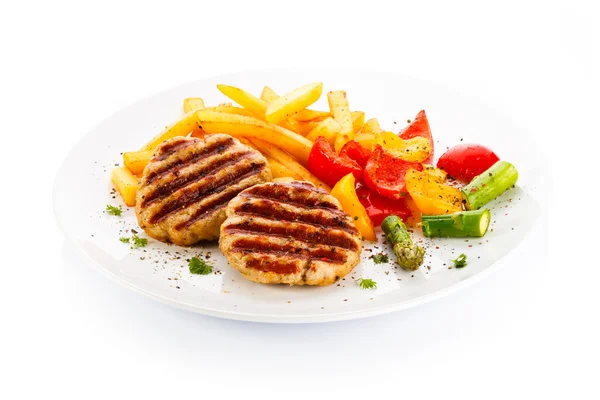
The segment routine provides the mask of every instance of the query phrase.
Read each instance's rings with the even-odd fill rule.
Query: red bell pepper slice
[[[327,184],[333,187],[340,179],[350,173],[354,175],[357,180],[362,180],[363,176],[362,168],[354,161],[347,158],[341,157],[334,152],[329,143],[324,137],[319,136],[314,143],[308,158],[308,168],[310,172]]]
[[[371,154],[371,151],[365,148],[355,141],[351,140],[344,145],[341,150],[339,154],[342,157],[348,158],[355,161],[361,168],[364,168]]]
[[[421,171],[423,168],[421,163],[413,163],[401,159],[384,150],[381,145],[377,145],[371,156],[368,160],[363,174],[365,184],[370,188],[376,191],[383,196],[392,199],[398,199],[406,195],[405,176],[406,172],[410,169]]]
[[[413,121],[398,134],[399,137],[403,139],[410,139],[416,137],[423,137],[428,139],[432,150],[430,156],[423,162],[429,164],[432,162],[434,154],[434,143],[430,127],[425,111],[421,110],[417,115]]]
[[[396,215],[406,222],[412,215],[411,209],[408,206],[405,198],[394,200],[382,196],[375,191],[365,186],[359,186],[356,190],[359,200],[367,212],[368,215],[374,225],[378,227],[386,217],[390,215]]]

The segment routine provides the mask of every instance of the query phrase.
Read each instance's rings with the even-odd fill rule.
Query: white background
[[[268,398],[332,397],[397,398],[543,398],[552,394],[578,398],[597,398],[599,350],[598,310],[599,260],[592,247],[597,225],[597,170],[593,164],[593,139],[598,136],[599,13],[589,1],[450,2],[398,1],[331,2],[203,1],[195,0],[156,7],[147,2],[17,2],[0,5],[0,122],[2,187],[1,191],[0,396],[5,399],[59,396],[63,398],[222,398],[228,395]],[[515,250],[505,268],[473,287],[433,303],[403,312],[351,322],[294,326],[234,322],[200,316],[161,305],[118,286],[81,261],[63,239],[52,214],[51,192],[54,176],[64,156],[86,131],[124,106],[166,88],[203,77],[249,69],[317,65],[352,66],[399,73],[445,83],[496,108],[539,138],[538,151],[547,152],[554,191],[543,206],[544,217],[533,233],[548,243],[547,252],[532,252],[522,246]]]

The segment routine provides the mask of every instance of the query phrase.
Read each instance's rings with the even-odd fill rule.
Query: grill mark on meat
[[[265,272],[270,272],[287,275],[292,274],[299,272],[301,266],[298,265],[297,260],[292,261],[288,260],[278,260],[280,259],[272,260],[266,259],[262,257],[253,257],[246,260],[246,264],[248,268],[254,269]]]
[[[239,153],[228,153],[223,157],[203,166],[199,170],[194,171],[187,175],[180,176],[155,188],[155,190],[146,194],[141,204],[142,208],[148,206],[157,201],[169,196],[179,189],[197,182],[216,171],[221,170],[235,164],[252,156],[253,152],[247,151]]]
[[[186,228],[194,223],[198,220],[202,218],[208,217],[209,214],[213,213],[226,206],[230,200],[234,198],[240,191],[236,189],[225,193],[220,196],[216,197],[203,205],[203,206],[195,211],[188,219],[177,224],[174,228],[176,230],[180,230]]]
[[[278,198],[270,196],[269,196],[244,193],[240,196],[253,199],[265,200],[306,209],[317,209],[340,213],[341,211],[336,205],[330,202],[326,201],[319,201],[315,200],[311,201],[297,201],[294,199],[285,198],[285,197]]]
[[[285,221],[281,221],[278,225],[266,224],[256,221],[245,220],[244,222],[229,225],[224,228],[225,231],[232,234],[237,233],[261,236],[267,236],[283,238],[287,238],[291,237],[298,241],[306,242],[308,244],[317,244],[336,247],[352,251],[358,251],[358,245],[354,239],[345,235],[343,231],[333,232],[329,229],[317,228],[316,231],[306,226],[298,225],[291,227],[289,222]]]
[[[279,244],[264,240],[248,238],[237,238],[232,243],[232,250],[236,252],[256,254],[269,254],[283,258],[301,258],[310,261],[323,261],[336,264],[340,264],[346,262],[347,258],[346,253],[339,251],[333,251],[321,248],[317,248],[299,247],[291,243]]]
[[[149,173],[146,179],[146,183],[149,184],[153,182],[157,179],[171,172],[177,171],[186,165],[194,163],[203,158],[206,158],[225,151],[234,145],[234,141],[232,137],[212,143],[203,148],[197,153],[192,152],[189,156],[183,159],[177,159],[170,163],[166,163],[155,170]]]
[[[245,197],[260,198],[277,201],[286,204],[297,205],[314,208],[320,208],[338,211],[339,209],[335,203],[322,199],[323,195],[328,194],[312,187],[310,188],[304,185],[296,185],[292,188],[277,184],[266,186],[262,186],[254,187],[241,195]],[[310,195],[314,195],[318,193],[318,196],[311,197]]]
[[[241,204],[235,210],[238,215],[249,215],[247,216],[257,215],[278,221],[284,221],[301,222],[316,226],[329,228],[333,227],[344,230],[350,233],[357,234],[358,232],[354,225],[348,222],[345,214],[340,209],[333,210],[327,209],[318,214],[288,210],[280,206],[278,202],[265,199],[257,199],[254,201],[249,201]],[[304,207],[298,207],[309,212],[311,209]]]
[[[182,136],[182,140],[170,142],[165,144],[160,147],[159,153],[154,156],[155,161],[161,161],[167,158],[171,155],[178,151],[197,144],[200,140],[185,140]]]
[[[161,208],[155,213],[149,217],[150,223],[154,224],[162,220],[174,212],[181,209],[189,207],[202,200],[206,197],[221,190],[227,186],[233,186],[250,176],[255,175],[266,168],[266,164],[261,162],[253,162],[249,164],[241,166],[233,170],[231,174],[227,174],[219,178],[214,175],[210,175],[206,178],[214,178],[198,188],[183,188],[178,191],[182,195],[170,202],[163,204]]]

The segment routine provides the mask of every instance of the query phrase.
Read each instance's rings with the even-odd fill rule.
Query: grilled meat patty
[[[136,213],[139,225],[150,236],[156,239],[181,245],[191,245],[202,240],[213,240],[219,238],[220,226],[226,218],[225,210],[229,201],[243,190],[256,184],[271,181],[271,173],[266,160],[259,152],[241,143],[231,136],[222,134],[206,135],[205,139],[178,137],[166,141],[157,148],[152,158],[144,170],[136,198]]]
[[[294,285],[328,285],[343,277],[359,263],[362,245],[360,236],[350,216],[342,210],[337,199],[308,182],[295,181],[293,182],[273,182],[257,185],[243,191],[228,204],[227,211],[227,220],[222,224],[219,246],[233,268],[237,269],[246,278],[252,281],[262,283],[278,283]]]

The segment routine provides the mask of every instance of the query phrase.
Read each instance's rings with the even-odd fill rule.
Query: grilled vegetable
[[[327,140],[320,135],[316,140],[309,155],[308,162],[308,170],[318,178],[330,186],[334,186],[341,179],[351,172],[357,179],[362,179],[363,172],[360,166],[354,160],[337,155],[331,147]]]
[[[480,237],[485,235],[489,226],[491,215],[489,209],[479,209],[481,210],[465,211],[451,214],[439,215],[422,215],[422,228],[424,236],[431,237]]]
[[[422,137],[426,138],[429,142],[431,150],[429,157],[424,162],[429,164],[433,160],[434,144],[430,127],[426,114],[424,110],[420,111],[412,122],[397,135],[403,139],[410,139],[416,137]]]
[[[380,145],[376,145],[374,150],[368,160],[364,170],[364,180],[366,185],[383,196],[393,199],[398,199],[405,195],[406,191],[405,174],[411,169],[422,171],[422,164],[416,163],[408,162],[391,154],[383,149]]]
[[[410,169],[405,175],[406,189],[421,212],[428,215],[450,214],[456,212],[460,212],[462,208],[461,202],[462,198],[460,190],[450,186],[438,183],[439,178],[431,174]]]
[[[466,186],[462,190],[463,202],[468,210],[477,210],[500,195],[517,182],[518,178],[518,171],[511,163],[504,161],[498,161],[491,167],[475,178]]]
[[[455,178],[464,180],[468,182],[478,175],[482,173],[496,163],[500,159],[490,148],[476,144],[459,144],[446,151],[440,158],[437,163],[438,168],[442,169]]]
[[[343,210],[351,216],[354,224],[365,240],[373,241],[377,241],[375,234],[373,225],[365,209],[359,200],[355,188],[355,178],[353,174],[349,173],[341,179],[339,181],[334,187],[330,194],[339,200]]]
[[[425,251],[422,247],[413,243],[409,233],[401,219],[394,215],[390,215],[382,222],[381,227],[386,235],[386,239],[392,244],[399,263],[404,269],[412,271],[417,270],[423,263]]]

